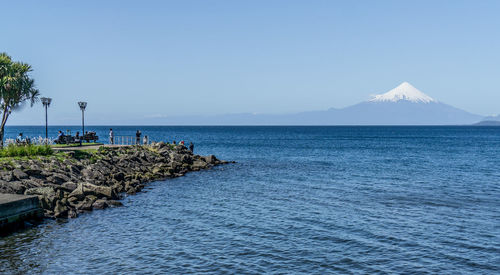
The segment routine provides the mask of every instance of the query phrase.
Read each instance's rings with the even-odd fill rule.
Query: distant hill
[[[500,126],[500,115],[496,115],[498,116],[489,116],[482,119],[482,121],[472,124],[475,126]]]
[[[500,121],[500,115],[496,115],[498,116],[489,116],[484,118],[483,120],[486,121]]]
[[[438,101],[420,91],[405,81],[397,87],[384,94],[374,96],[371,100],[341,109],[332,109],[321,111],[315,111],[292,114],[280,115],[252,114],[233,114],[213,116],[197,116],[172,118],[163,120],[164,124],[179,125],[469,125],[483,120],[483,116],[473,114]]]
[[[500,126],[500,121],[496,121],[486,120],[484,121],[483,121],[473,124],[475,126]]]

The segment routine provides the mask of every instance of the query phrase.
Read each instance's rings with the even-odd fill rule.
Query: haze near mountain
[[[480,122],[483,117],[440,102],[420,91],[407,82],[403,83],[384,94],[375,95],[371,100],[341,109],[332,108],[328,110],[297,113],[298,114],[274,115],[235,114],[203,117],[202,116],[182,117],[167,119],[166,124],[211,125],[465,125]]]

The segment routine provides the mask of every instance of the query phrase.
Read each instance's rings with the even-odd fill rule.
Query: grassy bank
[[[22,157],[45,156],[54,155],[54,150],[50,146],[46,145],[21,145],[21,146],[10,144],[0,150],[0,157]]]

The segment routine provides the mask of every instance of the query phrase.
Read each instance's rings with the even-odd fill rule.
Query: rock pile
[[[175,146],[161,142],[146,146],[110,147],[102,147],[96,152],[88,153],[83,157],[76,152],[73,156],[63,157],[59,156],[43,157],[36,159],[13,159],[0,163],[0,193],[9,193],[35,195],[39,197],[45,217],[54,218],[76,217],[80,213],[122,204],[118,201],[123,193],[134,194],[144,188],[144,183],[156,180],[181,176],[190,171],[197,171],[228,162],[218,160],[215,156],[203,156],[195,155],[181,145]]]

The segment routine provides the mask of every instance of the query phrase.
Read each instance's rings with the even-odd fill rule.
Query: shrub
[[[25,145],[20,145],[10,144],[7,146],[0,150],[0,157],[18,157],[43,156],[52,155],[53,151],[51,147],[47,145],[31,145],[33,144]]]

